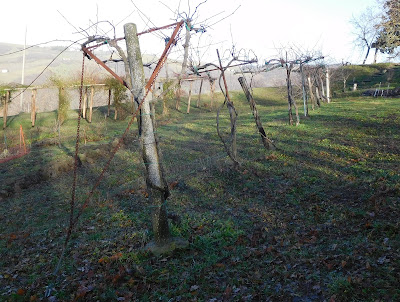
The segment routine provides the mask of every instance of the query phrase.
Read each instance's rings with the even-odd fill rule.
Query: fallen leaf
[[[17,290],[17,295],[23,296],[24,294],[25,296],[25,290],[21,288]]]
[[[169,186],[171,190],[175,188],[179,183],[178,181],[174,181],[170,183]]]
[[[232,292],[232,288],[228,286],[225,290],[224,292],[224,296],[226,300],[227,299],[231,296]]]
[[[117,253],[110,257],[110,260],[114,260],[113,261],[117,260],[123,256],[124,255],[120,252],[118,253]]]

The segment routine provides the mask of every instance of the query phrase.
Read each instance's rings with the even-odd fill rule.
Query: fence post
[[[6,92],[5,101],[4,99],[3,116],[3,129],[5,129],[7,125],[8,106],[8,104],[10,97],[10,91],[7,90]]]
[[[36,126],[35,125],[36,115],[36,101],[37,89],[33,89],[32,91],[31,100],[31,119],[32,127]]]
[[[188,98],[187,110],[187,114],[189,114],[190,110],[191,99],[192,95],[192,89],[193,81],[190,81],[189,95]]]
[[[84,119],[86,118],[87,102],[87,92],[88,88],[86,85],[83,99],[82,118]]]
[[[94,86],[89,87],[91,88],[90,100],[89,105],[89,115],[88,120],[90,124],[92,121],[93,106],[94,96]]]

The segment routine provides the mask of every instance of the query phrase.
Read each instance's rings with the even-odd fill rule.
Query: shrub
[[[120,109],[124,109],[122,105],[124,100],[126,100],[128,97],[126,93],[126,87],[113,77],[110,77],[105,80],[105,84],[107,88],[111,90],[113,94],[113,98],[114,102],[115,110],[122,113],[123,110]]]
[[[70,83],[66,80],[60,77],[53,75],[54,76],[50,77],[50,82],[58,88],[59,94],[59,103],[57,113],[57,117],[59,125],[62,125],[68,117],[68,111],[70,107],[70,97],[67,92],[65,88]]]

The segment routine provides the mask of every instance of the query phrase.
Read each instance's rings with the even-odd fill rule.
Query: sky
[[[252,50],[260,60],[267,60],[276,57],[280,49],[289,45],[294,46],[305,51],[319,51],[333,63],[338,63],[342,60],[360,64],[364,53],[354,48],[352,30],[349,20],[354,15],[358,15],[369,6],[376,6],[376,0],[210,0],[199,6],[194,20],[195,26],[216,24],[207,28],[207,33],[193,35],[194,58],[201,63],[215,61],[217,47],[221,51],[229,49],[234,45],[236,49]],[[192,13],[201,0],[159,0],[70,0],[66,1],[54,0],[20,0],[18,1],[6,1],[4,13],[0,19],[0,42],[24,44],[25,31],[27,28],[27,44],[31,45],[57,39],[76,40],[85,38],[84,34],[75,33],[83,29],[87,29],[93,22],[106,20],[116,25],[116,37],[123,37],[123,23],[136,22],[139,31],[152,27],[173,23],[177,9],[181,12]],[[171,30],[160,33],[141,36],[140,40],[142,52],[149,54],[159,54],[163,48],[163,37],[171,34]],[[103,21],[97,29],[98,33],[110,31],[111,27]],[[95,26],[88,30],[88,34],[95,34]],[[51,45],[64,45],[60,41]],[[176,51],[175,56],[179,58],[180,53]],[[113,35],[112,31],[107,34]]]

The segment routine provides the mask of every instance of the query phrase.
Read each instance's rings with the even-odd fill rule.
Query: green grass
[[[75,232],[61,269],[62,277],[55,280],[52,276],[63,242],[67,225],[72,178],[71,164],[76,134],[76,112],[69,112],[70,119],[61,126],[61,148],[54,128],[55,112],[39,114],[36,128],[30,128],[28,115],[21,115],[11,119],[6,132],[10,146],[19,144],[19,124],[23,125],[31,153],[23,157],[0,165],[2,191],[7,190],[9,196],[0,195],[0,300],[10,301],[43,299],[45,286],[54,284],[53,295],[62,301],[81,300],[115,301],[119,299],[146,301],[207,301],[211,299],[233,301],[320,301],[332,299],[336,301],[395,301],[399,299],[398,276],[400,241],[399,233],[400,145],[398,99],[365,98],[357,97],[335,99],[331,104],[324,104],[307,118],[302,117],[299,127],[288,126],[287,103],[277,89],[255,89],[254,94],[265,130],[278,148],[273,151],[264,150],[243,93],[233,92],[232,97],[238,112],[238,148],[241,165],[236,171],[225,153],[216,133],[215,108],[209,109],[209,97],[203,96],[200,108],[193,107],[188,115],[184,102],[180,113],[171,108],[169,116],[161,116],[162,104],[157,105],[157,124],[168,182],[174,184],[167,208],[180,217],[180,223],[171,221],[171,233],[189,240],[190,248],[157,258],[141,250],[153,237],[150,218],[151,206],[145,197],[143,169],[134,125],[127,141],[118,152]],[[97,108],[94,113],[93,124],[81,121],[87,137],[86,146],[82,135],[80,153],[83,162],[78,174],[77,206],[80,206],[108,158],[112,143],[125,128],[128,120],[104,119],[104,108]],[[226,136],[229,132],[228,112],[222,109],[220,124]],[[218,106],[222,105],[222,95],[217,95]],[[41,144],[55,139],[57,144]],[[48,171],[54,171],[52,175],[44,177]]]

